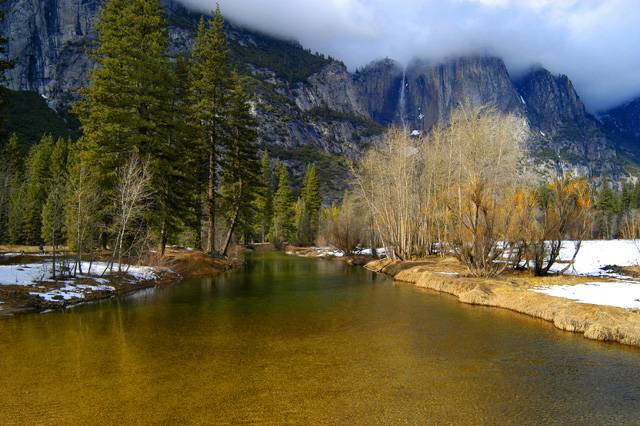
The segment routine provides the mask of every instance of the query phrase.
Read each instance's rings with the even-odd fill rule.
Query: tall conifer
[[[151,161],[152,174],[155,179],[154,208],[150,210],[150,221],[160,227],[169,202],[167,188],[170,184],[166,178],[169,168],[167,154],[172,151],[172,142],[168,134],[171,127],[171,103],[173,81],[170,62],[166,56],[168,42],[162,8],[159,0],[108,0],[102,8],[97,25],[98,38],[96,49],[91,53],[98,65],[90,71],[88,88],[83,92],[83,101],[77,105],[85,137],[84,144],[89,162],[100,179],[108,202],[113,189],[116,170],[134,153]]]
[[[224,21],[218,6],[212,18],[207,24],[203,17],[199,24],[196,40],[193,48],[190,69],[190,91],[191,115],[197,138],[202,148],[203,157],[200,163],[205,166],[202,171],[203,176],[206,181],[206,195],[205,212],[207,240],[205,244],[205,250],[214,256],[216,252],[215,245],[218,181],[218,172],[228,131],[227,124],[227,118],[231,85],[231,72],[228,48],[224,30]]]
[[[228,207],[228,220],[229,228],[222,249],[222,255],[226,255],[234,231],[239,227],[246,231],[253,215],[254,198],[258,181],[258,164],[256,139],[257,135],[255,129],[256,121],[250,111],[248,101],[240,80],[236,75],[233,89],[231,93],[228,112],[228,136],[226,154],[223,164],[223,182],[225,203]]]

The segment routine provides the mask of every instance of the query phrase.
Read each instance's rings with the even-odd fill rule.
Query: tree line
[[[193,47],[189,53],[171,57],[162,6],[158,0],[109,0],[102,7],[97,24],[97,41],[89,52],[96,65],[90,70],[88,86],[80,91],[81,98],[72,108],[82,124],[82,136],[76,141],[43,137],[39,143],[29,148],[15,136],[2,135],[0,178],[0,242],[19,244],[49,244],[56,248],[65,246],[76,254],[76,268],[82,255],[108,250],[113,265],[121,265],[124,258],[142,258],[152,252],[163,255],[169,243],[199,247],[213,256],[226,256],[233,241],[260,241],[312,243],[318,231],[321,194],[315,165],[308,165],[299,198],[294,197],[285,163],[271,160],[265,148],[260,146],[256,121],[243,86],[243,77],[233,69],[224,29],[224,20],[218,7],[210,19],[201,18]],[[0,61],[2,72],[10,64]]]
[[[574,259],[584,238],[640,238],[640,220],[637,214],[640,186],[636,183],[626,183],[617,191],[606,178],[601,183],[570,175],[544,181],[527,170],[523,157],[523,144],[528,137],[528,127],[521,117],[501,113],[490,106],[462,106],[453,112],[449,122],[435,127],[427,135],[417,138],[398,130],[390,130],[382,140],[372,146],[352,168],[354,178],[353,191],[346,194],[341,204],[325,210],[321,237],[349,253],[359,247],[385,247],[387,257],[406,260],[437,254],[455,255],[474,276],[494,276],[510,269],[528,269],[538,276],[549,273],[563,251]]]

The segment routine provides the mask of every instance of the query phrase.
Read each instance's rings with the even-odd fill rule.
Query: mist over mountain
[[[583,176],[623,179],[635,170],[640,162],[638,104],[622,102],[596,116],[593,93],[585,95],[585,85],[574,78],[591,72],[583,60],[583,73],[549,67],[522,60],[519,66],[513,65],[515,60],[527,55],[497,55],[494,50],[477,48],[482,37],[456,54],[453,44],[450,52],[436,44],[424,42],[422,46],[434,46],[432,58],[412,59],[410,48],[392,50],[393,39],[382,40],[383,27],[363,38],[363,27],[349,17],[362,13],[362,22],[372,19],[365,11],[375,12],[376,8],[349,9],[365,3],[330,3],[324,8],[314,9],[314,1],[309,2],[307,14],[316,17],[316,25],[294,17],[297,5],[289,5],[283,0],[269,8],[261,3],[250,9],[246,0],[223,2],[227,20],[226,31],[234,66],[243,77],[258,124],[261,144],[274,157],[286,161],[297,180],[310,160],[318,163],[323,180],[331,186],[324,191],[338,198],[342,192],[347,173],[345,158],[356,158],[390,126],[401,126],[415,134],[425,134],[437,123],[446,123],[454,109],[462,102],[494,105],[502,112],[513,113],[525,119],[532,133],[527,143],[530,165],[540,176],[568,172]],[[66,132],[75,133],[74,121],[66,118],[67,109],[78,97],[80,89],[86,86],[88,71],[94,64],[86,49],[96,40],[95,25],[103,0],[44,0],[40,2],[10,0],[5,4],[6,20],[0,28],[0,34],[8,38],[7,53],[16,66],[7,73],[7,86],[19,95],[34,91],[41,95],[39,109],[53,108],[70,127]],[[191,50],[200,13],[180,0],[162,0],[166,15],[170,56]],[[361,54],[348,56],[320,48],[319,41],[339,38],[342,30],[345,53],[352,41],[364,40]],[[611,71],[611,75],[595,80],[590,89],[614,87],[626,94],[619,99],[632,97],[635,92],[621,90],[633,81]],[[494,9],[533,7],[522,2],[499,2],[492,6],[461,1],[449,4],[451,11],[463,6]],[[27,108],[21,108],[9,122],[20,123],[33,121]],[[342,19],[332,20],[323,15],[340,8]],[[562,45],[560,38],[557,45],[549,45],[550,58]],[[338,60],[315,54],[315,50],[332,53]],[[292,33],[300,27],[300,35],[316,35],[308,41]],[[242,16],[234,8],[242,3],[248,12]],[[374,50],[377,40],[390,51]],[[289,16],[290,22],[279,21],[278,12]],[[602,62],[600,70],[617,69],[617,62],[606,68]],[[544,28],[539,28],[540,40],[547,40]],[[552,6],[544,2],[538,2],[541,11]],[[25,99],[22,105],[33,105],[37,99]],[[468,33],[477,22],[470,18]],[[34,139],[30,134],[18,134],[25,139]],[[47,127],[38,132],[55,133]],[[519,43],[514,34],[514,47]],[[325,26],[318,24],[327,18]]]
[[[640,94],[640,57],[637,46],[640,39],[640,4],[634,0],[332,0],[219,0],[224,15],[238,23],[270,34],[297,40],[307,47],[343,60],[352,71],[374,60],[390,57],[406,65],[415,57],[432,62],[440,62],[447,58],[470,55],[488,55],[502,58],[513,77],[523,76],[533,66],[541,66],[556,74],[565,74],[570,77],[589,110],[596,111],[615,106]],[[184,4],[201,12],[208,12],[215,5],[209,0],[179,0]]]

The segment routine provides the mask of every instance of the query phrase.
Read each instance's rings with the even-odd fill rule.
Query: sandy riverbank
[[[560,297],[540,293],[534,290],[543,287],[582,285],[587,282],[591,283],[598,282],[605,286],[610,281],[605,278],[561,275],[540,278],[532,277],[525,273],[507,275],[493,279],[474,278],[465,276],[465,270],[454,258],[435,258],[412,262],[393,261],[386,259],[370,261],[365,267],[373,271],[387,274],[396,281],[410,283],[420,287],[450,294],[457,297],[462,303],[502,308],[525,314],[551,322],[559,329],[583,334],[587,338],[596,340],[640,346],[640,310],[583,303]]]
[[[88,271],[89,263],[83,262],[84,274],[73,279],[52,280],[49,268],[50,258],[39,254],[29,247],[11,252],[0,253],[0,317],[33,312],[41,312],[64,309],[71,306],[129,294],[147,288],[172,284],[183,279],[196,277],[211,276],[231,269],[237,261],[222,259],[214,259],[201,252],[185,250],[172,249],[161,259],[156,259],[143,266],[123,266],[123,272],[103,273],[106,266],[104,262],[93,262],[91,272]]]

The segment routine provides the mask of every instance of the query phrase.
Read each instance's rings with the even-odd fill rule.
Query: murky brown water
[[[320,261],[267,254],[254,257],[244,270],[211,280],[196,280],[126,298],[77,308],[66,313],[24,316],[0,321],[0,424],[66,423],[257,423],[400,424],[569,424],[640,423],[640,350],[588,341],[579,336],[557,330],[549,324],[506,311],[462,305],[450,297],[400,285],[360,269],[347,267],[338,262]]]

